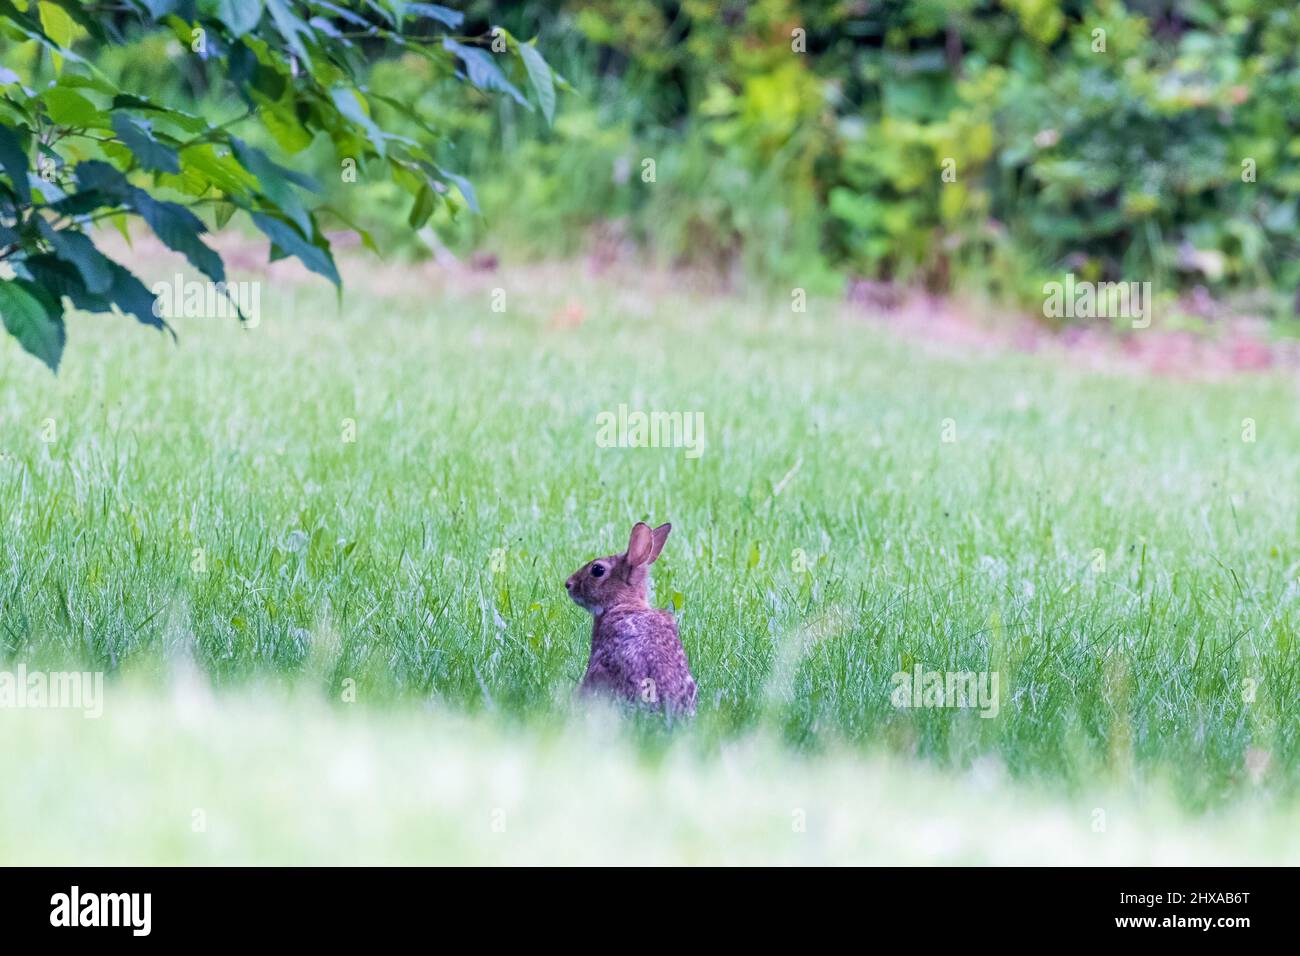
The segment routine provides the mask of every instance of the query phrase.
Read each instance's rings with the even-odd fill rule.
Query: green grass
[[[1056,356],[964,354],[901,342],[821,301],[794,315],[787,302],[694,295],[667,282],[590,281],[578,270],[537,269],[488,275],[456,291],[437,286],[431,273],[370,282],[358,271],[339,310],[330,289],[278,280],[263,288],[261,325],[248,331],[219,320],[179,320],[180,346],[109,316],[73,320],[64,368],[56,379],[6,341],[0,364],[0,666],[106,668],[112,690],[128,677],[157,685],[189,659],[218,687],[309,688],[336,702],[349,678],[364,709],[428,700],[451,712],[489,711],[511,724],[546,724],[563,712],[585,664],[590,620],[565,598],[563,578],[589,558],[622,549],[635,519],[675,525],[655,576],[657,604],[680,602],[679,625],[700,689],[700,717],[685,734],[708,751],[757,733],[797,750],[891,755],[963,770],[992,761],[1012,778],[1074,797],[1093,787],[1139,788],[1158,780],[1192,813],[1246,799],[1295,800],[1300,789],[1296,699],[1300,689],[1300,439],[1296,382],[1272,375],[1203,384],[1085,371]],[[894,709],[891,675],[919,663],[928,670],[998,671],[1002,704],[995,720],[957,709]],[[679,449],[604,449],[595,444],[597,414],[626,403],[635,409],[704,412],[706,451],[693,461]],[[551,329],[548,317],[568,300],[584,302],[587,320],[579,329]],[[491,311],[495,286],[506,290],[506,312]],[[1242,441],[1242,419],[1255,419],[1257,441]],[[955,422],[956,442],[942,442],[944,418]],[[355,420],[356,442],[343,441],[344,419]]]

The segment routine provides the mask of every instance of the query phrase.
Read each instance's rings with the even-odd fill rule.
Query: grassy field
[[[674,607],[700,690],[700,717],[674,740],[645,720],[631,730],[647,761],[687,746],[713,776],[720,753],[757,739],[770,761],[824,759],[830,776],[861,760],[885,791],[897,768],[900,800],[942,778],[963,794],[971,773],[993,767],[999,783],[1077,803],[1100,788],[1130,803],[1154,786],[1181,813],[1295,812],[1300,793],[1297,697],[1300,693],[1300,430],[1296,381],[1272,374],[1200,383],[1084,370],[1053,355],[969,354],[894,338],[834,305],[707,295],[644,275],[591,280],[580,267],[500,271],[446,286],[435,270],[356,269],[340,308],[331,290],[281,274],[263,286],[261,323],[178,319],[179,344],[108,316],[74,320],[64,367],[57,379],[6,341],[0,351],[0,665],[108,670],[106,727],[119,709],[143,721],[141,700],[182,672],[239,695],[255,686],[258,708],[291,693],[390,716],[410,747],[420,748],[414,705],[434,705],[430,727],[488,721],[482,740],[556,732],[585,663],[590,619],[566,599],[563,578],[591,557],[621,550],[636,519],[675,525],[654,577],[657,604]],[[922,670],[998,673],[997,716],[964,708],[896,708],[893,674]],[[704,449],[599,447],[597,415],[629,410],[702,413]],[[66,748],[40,751],[67,771],[93,748],[93,735],[58,730],[64,721],[0,713],[0,734],[29,741],[43,727]],[[172,730],[160,728],[162,754],[184,752]]]

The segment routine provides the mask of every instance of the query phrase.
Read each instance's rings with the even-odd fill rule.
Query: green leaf
[[[158,314],[157,297],[126,269],[111,260],[104,259],[112,275],[112,284],[104,293],[92,293],[86,288],[81,276],[72,265],[52,255],[36,255],[24,260],[24,266],[43,290],[57,297],[68,296],[75,308],[94,313],[108,312],[115,304],[124,314],[133,315],[143,324],[165,331],[171,330]]]
[[[108,220],[118,232],[129,248],[134,248],[132,235],[130,229],[128,215],[124,212],[119,212],[108,217]]]
[[[51,370],[57,372],[66,339],[65,329],[60,316],[50,314],[42,303],[18,281],[0,281],[0,316],[6,329],[15,337],[24,349],[47,364]]]
[[[315,189],[315,184],[310,178],[280,166],[271,160],[264,152],[247,144],[235,137],[230,137],[231,146],[236,158],[242,166],[257,178],[262,193],[276,204],[279,209],[298,226],[304,234],[310,234],[312,230],[309,214],[291,184]]]
[[[147,111],[157,114],[158,118],[179,128],[188,134],[195,135],[210,131],[209,124],[201,117],[179,110],[159,105],[142,96],[126,93],[115,93],[111,105],[112,110],[130,110]]]
[[[518,50],[548,125],[552,124],[556,103],[556,93],[551,69],[533,44],[519,44]]]
[[[133,274],[117,263],[109,260],[109,265],[113,275],[113,284],[104,297],[108,299],[126,314],[133,315],[143,324],[162,330],[170,330],[167,324],[159,315],[157,309],[157,297]]]
[[[355,13],[327,0],[318,0],[313,6],[323,10],[355,26],[374,31],[373,23]]]
[[[80,63],[87,63],[82,57],[54,41],[47,33],[38,18],[19,10],[11,0],[0,0],[0,12],[5,16],[2,22],[7,26],[11,24],[18,33],[37,43],[49,51],[55,59],[56,72],[60,67],[63,58]]]
[[[88,214],[102,207],[112,207],[119,204],[114,196],[106,195],[95,190],[85,189],[69,195],[52,205],[53,210],[60,214],[74,217]]]
[[[464,20],[464,14],[460,12],[438,4],[418,2],[409,2],[404,4],[405,15],[409,17],[425,17],[434,19],[453,29],[459,28]]]
[[[57,86],[46,91],[41,98],[51,119],[56,125],[78,128],[110,128],[108,115],[96,107],[82,95],[70,89]]]
[[[151,125],[144,121],[138,121],[123,113],[115,113],[112,118],[112,128],[120,140],[131,152],[144,168],[154,171],[173,174],[180,173],[180,164],[176,151],[170,147],[158,142],[153,135]]]
[[[281,177],[305,190],[320,192],[320,185],[309,175],[289,168],[275,162],[262,150],[252,146],[237,137],[229,136],[231,148],[239,162],[256,175],[260,175],[259,170],[271,170]]]
[[[311,60],[301,38],[305,36],[310,39],[314,39],[314,33],[300,18],[295,15],[286,0],[266,0],[266,5],[278,32],[292,51],[301,59],[304,66],[311,70]]]
[[[437,167],[437,172],[443,177],[457,186],[460,190],[469,206],[477,215],[481,212],[474,189],[469,179],[461,175],[449,171],[441,167]]]
[[[215,15],[231,32],[236,37],[241,37],[255,29],[261,18],[264,7],[263,0],[215,0]]]
[[[206,226],[192,212],[176,203],[154,200],[140,189],[133,192],[132,205],[163,243],[175,251],[183,254],[192,265],[215,282],[225,282],[224,266],[219,255],[199,239],[200,235],[206,232]]]
[[[378,127],[363,106],[358,94],[350,88],[341,86],[333,89],[331,93],[335,106],[344,117],[362,127],[381,157],[385,155],[385,135]]]
[[[219,153],[213,144],[204,143],[183,148],[180,153],[182,177],[199,177],[209,186],[213,186],[227,194],[241,196],[251,196],[258,187],[257,178],[245,170],[232,155]]]
[[[43,237],[50,242],[56,255],[74,266],[83,279],[86,289],[93,294],[105,293],[112,285],[113,277],[109,261],[98,250],[91,239],[83,233],[68,229],[56,230],[41,218],[40,226]]]
[[[8,127],[0,125],[0,167],[9,177],[15,194],[21,203],[28,204],[31,200],[30,184],[28,178],[28,157],[25,149],[19,139]]]
[[[290,154],[298,153],[310,146],[313,140],[311,132],[306,129],[298,119],[291,103],[283,103],[255,93],[252,98],[258,108],[258,114],[261,121],[280,147]]]
[[[62,50],[68,49],[71,45],[72,37],[75,30],[75,24],[70,15],[58,5],[47,0],[40,0],[37,8],[42,28],[46,36]],[[56,74],[61,74],[63,66],[63,56],[58,52],[51,50],[51,61]]]
[[[431,215],[434,209],[436,196],[426,183],[419,192],[413,204],[408,219],[408,223],[411,228],[417,230],[422,227]]]
[[[124,197],[132,188],[124,175],[111,165],[100,160],[90,160],[79,163],[75,168],[75,174],[79,187],[84,191],[97,191],[113,197]]]
[[[26,257],[20,266],[43,291],[61,301],[62,297],[67,296],[76,308],[91,312],[109,311],[110,303],[104,296],[95,294],[86,289],[83,278],[72,264],[52,254],[39,254]]]
[[[119,92],[117,86],[107,78],[100,74],[86,75],[78,73],[70,73],[62,76],[58,81],[58,87],[72,89],[90,89],[103,94],[111,96]]]
[[[47,36],[61,47],[65,48],[71,45],[72,39],[75,32],[75,23],[70,15],[58,5],[47,0],[41,0],[39,7],[39,15],[42,26]]]
[[[218,229],[224,229],[234,215],[238,208],[235,204],[227,202],[217,204],[214,209],[214,220]]]
[[[124,38],[113,19],[102,17],[100,11],[93,9],[87,12],[84,0],[52,0],[56,5],[60,7],[67,16],[91,38],[101,45],[112,43],[125,43]]]
[[[486,91],[498,91],[506,93],[522,106],[531,111],[532,107],[515,86],[509,82],[494,61],[488,51],[459,43],[449,37],[444,37],[442,46],[459,57],[465,66],[466,76],[473,85]]]
[[[341,280],[328,251],[317,246],[305,239],[292,225],[262,213],[252,213],[252,218],[256,226],[272,240],[273,252],[277,249],[288,255],[296,256],[306,268],[328,279],[337,286],[341,286]]]

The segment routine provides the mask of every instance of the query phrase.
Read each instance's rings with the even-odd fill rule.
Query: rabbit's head
[[[569,577],[565,583],[566,590],[575,603],[597,616],[613,606],[645,606],[648,595],[648,568],[658,557],[671,530],[671,524],[664,524],[652,530],[648,525],[639,521],[632,529],[627,551],[622,554],[594,559]]]

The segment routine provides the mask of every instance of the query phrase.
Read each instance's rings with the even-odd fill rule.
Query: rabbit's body
[[[614,607],[594,619],[590,661],[581,685],[582,692],[611,693],[622,698],[652,705],[660,701],[677,713],[694,713],[697,686],[690,674],[686,655],[677,632],[675,619],[669,612],[650,608],[632,608]]]
[[[648,567],[658,556],[671,526],[666,524],[652,531],[642,523],[634,527],[627,553],[593,560],[569,578],[565,585],[573,600],[593,615],[592,645],[588,667],[580,686],[580,693],[604,694],[676,714],[694,714],[697,691],[672,613],[648,606]]]

